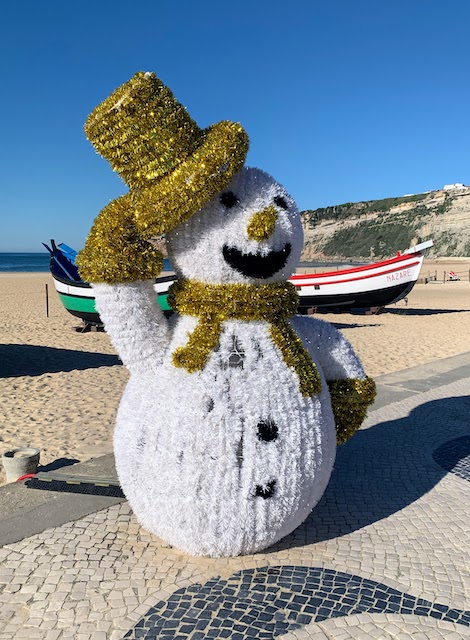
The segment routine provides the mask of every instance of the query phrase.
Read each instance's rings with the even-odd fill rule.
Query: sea
[[[0,272],[48,272],[49,270],[50,254],[45,252],[39,253],[0,253]]]
[[[46,252],[36,253],[4,253],[0,252],[0,272],[49,272],[50,254]],[[166,258],[164,261],[164,270],[171,270],[171,264]]]

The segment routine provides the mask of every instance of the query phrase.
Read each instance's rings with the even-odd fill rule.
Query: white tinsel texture
[[[363,368],[346,339],[329,324],[316,319],[295,316],[289,321],[316,365],[322,381],[321,392],[309,398],[301,394],[296,371],[287,365],[279,348],[273,343],[268,322],[233,319],[223,323],[218,347],[213,349],[203,369],[191,373],[174,365],[172,355],[178,347],[185,346],[199,319],[186,314],[167,321],[156,307],[151,283],[96,286],[97,305],[116,348],[132,374],[120,405],[114,439],[116,465],[122,488],[142,526],[172,545],[193,555],[228,556],[253,553],[270,546],[300,525],[320,499],[328,483],[335,459],[336,434],[327,381],[348,378],[364,378]],[[225,192],[235,196],[216,196],[204,208],[167,235],[168,253],[178,277],[210,284],[266,284],[288,280],[298,263],[303,239],[299,212],[293,200],[275,180],[258,169],[246,168],[236,175]],[[272,275],[254,276],[243,273],[243,260],[235,266],[226,260],[227,255],[255,256],[260,265],[273,252],[282,251],[288,244],[290,248],[286,262]],[[254,215],[267,210],[276,225],[269,237],[258,240],[246,231]]]

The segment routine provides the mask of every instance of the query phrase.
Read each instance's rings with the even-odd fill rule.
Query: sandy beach
[[[25,444],[41,448],[41,466],[47,468],[63,460],[85,461],[112,451],[112,435],[116,411],[128,374],[118,359],[107,335],[102,332],[77,333],[74,328],[81,324],[63,309],[48,273],[2,273],[0,278],[0,448],[2,452]],[[463,280],[456,282],[420,284],[415,286],[406,302],[402,300],[379,315],[330,314],[318,316],[336,325],[351,342],[360,356],[369,375],[376,376],[470,351],[470,284],[468,280],[470,260],[462,259],[454,261],[425,261],[421,276],[437,273],[440,280],[444,272],[456,271]],[[46,317],[45,284],[49,285],[49,317]],[[1,469],[0,484],[5,481]]]

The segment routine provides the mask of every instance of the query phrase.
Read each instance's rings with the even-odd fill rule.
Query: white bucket
[[[7,483],[15,481],[20,477],[27,474],[35,474],[38,466],[40,455],[40,450],[32,447],[16,448],[6,452],[2,455],[2,461],[6,474]]]

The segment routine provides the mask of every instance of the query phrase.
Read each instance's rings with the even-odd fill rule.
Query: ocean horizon
[[[17,272],[42,273],[49,272],[50,266],[50,254],[46,252],[0,252],[0,273]],[[171,270],[171,266],[169,261],[165,258],[164,263],[164,270]]]
[[[49,272],[50,254],[46,252],[0,252],[0,272]],[[349,262],[323,261],[325,262],[314,261],[310,262],[300,262],[298,267],[313,267],[311,268],[330,266],[333,268],[338,267],[344,267],[352,266],[353,263]],[[167,259],[165,259],[164,270],[171,270],[171,265]]]
[[[49,252],[0,252],[0,272],[49,272],[50,255]]]

